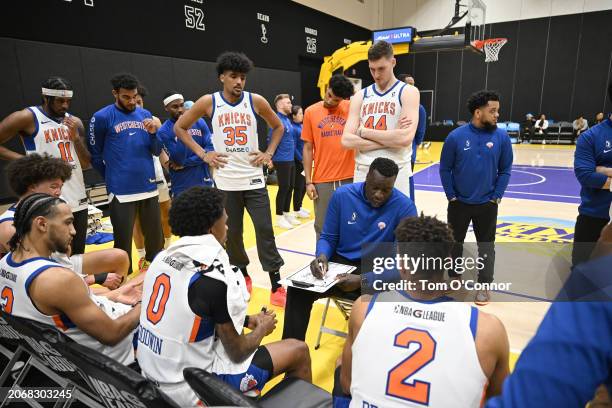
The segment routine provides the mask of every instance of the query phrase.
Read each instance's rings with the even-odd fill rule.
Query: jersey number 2
[[[387,395],[429,406],[430,387],[430,383],[413,379],[411,384],[407,383],[408,379],[415,374],[421,369],[434,360],[436,349],[436,342],[427,331],[411,328],[407,328],[395,335],[394,347],[409,348],[414,343],[420,347],[417,350],[389,371],[387,381],[386,391]]]
[[[4,287],[0,293],[0,306],[6,313],[11,314],[13,305],[14,299],[12,288],[8,287]]]
[[[66,162],[74,162],[73,157],[70,148],[70,142],[61,142],[57,144],[60,152],[61,159]]]
[[[153,285],[152,293],[147,306],[147,319],[154,325],[158,323],[162,318],[164,314],[167,301],[168,301],[171,287],[169,275],[161,274],[156,279]]]

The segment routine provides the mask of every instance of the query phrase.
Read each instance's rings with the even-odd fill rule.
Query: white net
[[[493,62],[498,61],[498,58],[500,50],[507,42],[507,38],[497,38],[493,39],[485,40],[483,46],[485,54],[485,62]]]

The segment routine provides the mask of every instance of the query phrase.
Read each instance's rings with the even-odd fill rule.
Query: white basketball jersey
[[[140,320],[138,358],[143,374],[161,384],[179,383],[184,382],[183,369],[187,367],[197,367],[217,374],[231,374],[245,372],[252,358],[240,364],[233,363],[227,355],[220,340],[216,339],[214,322],[210,319],[203,319],[192,311],[188,301],[188,292],[190,284],[202,274],[226,282],[227,290],[228,310],[237,331],[241,334],[246,313],[249,296],[243,276],[239,269],[231,266],[226,252],[211,234],[197,237],[183,237],[173,243],[169,248],[158,255],[150,266],[145,277],[143,286],[142,309]]]
[[[87,209],[88,205],[87,200],[82,169],[73,143],[70,139],[68,128],[49,117],[38,107],[33,106],[28,108],[33,114],[35,118],[36,130],[32,136],[22,138],[23,143],[27,154],[37,153],[38,154],[47,154],[52,157],[59,158],[69,163],[72,168],[72,173],[70,178],[64,184],[62,190],[62,196],[70,206],[73,212]]]
[[[49,325],[54,326],[80,344],[84,345],[110,357],[125,365],[131,364],[134,360],[134,354],[132,344],[132,336],[128,336],[115,346],[108,346],[104,345],[81,330],[64,314],[52,315],[46,315],[40,312],[33,303],[29,295],[29,287],[35,278],[49,268],[64,266],[48,258],[34,258],[18,263],[12,260],[12,252],[8,254],[0,260],[0,302],[5,311],[16,316],[31,319]],[[83,280],[83,285],[87,286]]]
[[[352,346],[352,358],[351,407],[373,407],[398,408],[403,407],[479,407],[487,381],[479,362],[474,341],[477,322],[477,309],[466,304],[445,300],[430,302],[412,301],[405,292],[393,292],[380,293],[370,305],[365,319]]]
[[[3,213],[0,216],[0,223],[7,222],[11,222],[14,220],[14,216],[16,208],[16,204],[13,204]]]
[[[363,89],[363,99],[360,112],[360,124],[366,128],[381,130],[393,130],[397,128],[401,113],[401,96],[406,84],[398,80],[392,87],[382,94],[377,91],[375,83]],[[369,166],[377,157],[383,157],[391,159],[400,167],[410,163],[412,148],[410,146],[399,148],[386,148],[364,152],[357,150],[355,157],[355,162],[360,165]]]
[[[212,132],[212,139],[215,152],[228,154],[228,163],[222,168],[214,170],[213,177],[217,187],[222,190],[231,191],[242,191],[256,189],[265,187],[265,181],[262,167],[252,166],[249,154],[259,150],[257,128],[257,122],[251,93],[243,91],[241,99],[237,102],[232,104],[225,100],[221,92],[213,93]]]

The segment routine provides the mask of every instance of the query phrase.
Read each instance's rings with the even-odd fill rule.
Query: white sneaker
[[[299,211],[295,212],[298,218],[310,218],[310,212],[306,209],[302,207]]]
[[[277,226],[280,228],[286,229],[290,229],[294,228],[293,224],[292,224],[287,220],[285,216],[278,216],[277,214],[276,222],[276,226]]]
[[[300,225],[301,223],[296,217],[294,214],[290,213],[284,213],[283,217],[291,224],[295,226]]]

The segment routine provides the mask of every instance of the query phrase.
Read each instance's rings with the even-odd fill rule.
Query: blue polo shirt
[[[460,201],[469,204],[482,204],[494,199],[502,198],[509,182],[513,158],[512,146],[506,131],[498,128],[492,131],[488,131],[475,127],[471,122],[454,130],[447,137],[443,145],[440,162],[440,177],[445,192],[448,199],[456,198]]]
[[[580,214],[601,219],[609,219],[609,211],[612,200],[612,192],[601,188],[607,180],[608,176],[596,172],[596,166],[612,167],[612,120],[609,118],[598,125],[592,127],[579,136],[576,145],[574,164],[574,172],[581,186],[581,203],[578,210]]]
[[[395,242],[394,232],[401,219],[417,215],[417,210],[412,200],[398,190],[394,188],[391,196],[385,204],[378,208],[372,207],[366,198],[364,188],[365,182],[343,185],[335,191],[329,203],[322,233],[316,247],[316,255],[325,254],[329,260],[335,253],[352,261],[358,261],[362,259],[361,244],[372,243]]]

